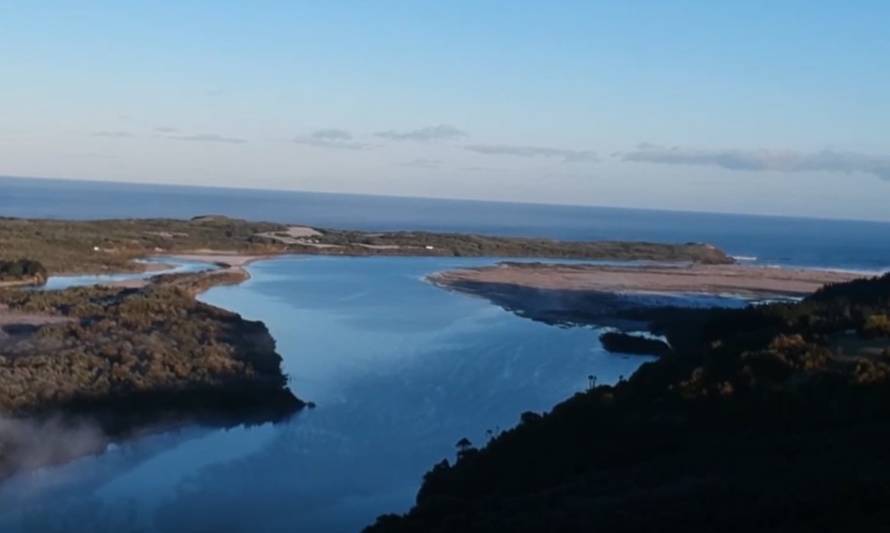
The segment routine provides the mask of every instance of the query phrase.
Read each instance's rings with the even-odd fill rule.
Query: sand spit
[[[861,273],[808,269],[767,267],[748,265],[635,266],[572,265],[532,263],[501,263],[496,266],[453,270],[431,276],[430,280],[439,285],[455,287],[466,283],[504,284],[544,290],[634,293],[681,293],[736,294],[750,296],[782,295],[799,296],[810,294],[826,284],[844,282],[863,277]]]

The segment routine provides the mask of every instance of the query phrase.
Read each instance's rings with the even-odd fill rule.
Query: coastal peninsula
[[[141,271],[147,266],[134,260],[152,256],[226,252],[257,256],[285,254],[365,256],[531,257],[631,261],[682,261],[709,264],[729,264],[733,260],[722,251],[710,245],[697,243],[675,244],[608,241],[578,242],[528,238],[512,238],[483,235],[455,234],[404,231],[394,232],[367,232],[247,221],[219,216],[200,216],[187,220],[163,219],[137,219],[82,221],[0,218],[0,259],[14,260],[25,259],[39,262],[49,274],[88,274]]]

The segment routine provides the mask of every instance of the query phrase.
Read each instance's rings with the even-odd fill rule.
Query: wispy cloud
[[[321,140],[332,141],[349,141],[353,138],[352,134],[347,131],[339,129],[329,128],[315,131],[312,135],[313,138]]]
[[[451,140],[466,137],[467,133],[453,126],[444,124],[434,126],[426,127],[414,130],[402,131],[391,130],[378,132],[375,135],[382,138],[395,141],[422,141]]]
[[[221,143],[236,144],[242,144],[247,142],[245,139],[233,137],[224,136],[217,134],[193,134],[191,135],[169,135],[165,138],[173,140],[199,142]]]
[[[73,153],[68,153],[63,156],[74,159],[116,159],[120,157],[114,154],[110,154],[95,152],[75,152]]]
[[[457,170],[469,172],[484,172],[488,173],[493,172],[502,172],[506,169],[494,167],[476,166],[470,166],[466,167],[462,167]]]
[[[414,168],[427,169],[436,169],[441,168],[442,162],[438,160],[426,159],[421,158],[419,159],[415,159],[401,164],[401,166]]]
[[[636,150],[618,155],[625,161],[642,162],[662,164],[713,166],[731,170],[746,171],[767,171],[798,172],[817,171],[871,174],[885,180],[890,181],[890,157],[882,157],[861,153],[829,150],[807,153],[792,151],[764,150],[704,149],[677,147],[666,147],[649,144],[640,144]]]
[[[132,138],[137,136],[131,132],[122,130],[113,130],[111,131],[98,131],[93,133],[92,136],[96,137],[113,138]]]
[[[307,135],[296,136],[293,140],[294,143],[311,146],[325,148],[356,150],[362,150],[370,147],[370,145],[355,141],[352,134],[345,130],[331,128],[317,130]]]
[[[595,152],[588,150],[576,150],[534,146],[516,145],[490,145],[478,144],[476,145],[468,145],[464,148],[473,152],[488,155],[501,155],[530,158],[539,157],[560,158],[567,162],[579,162],[596,161],[597,159]]]
[[[178,128],[172,127],[157,127],[153,130],[158,133],[168,134],[173,133],[177,133],[180,131]]]

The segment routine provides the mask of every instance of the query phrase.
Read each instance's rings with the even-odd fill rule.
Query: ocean
[[[27,179],[0,177],[0,216],[64,218],[73,219],[155,217],[187,218],[203,214],[219,214],[249,219],[347,229],[378,230],[421,230],[582,240],[637,240],[657,242],[706,242],[719,246],[734,256],[764,264],[828,267],[872,271],[890,270],[890,223],[646,210],[599,207],[507,203],[300,192]]]

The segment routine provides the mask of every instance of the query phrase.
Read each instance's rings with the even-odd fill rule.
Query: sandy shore
[[[159,256],[167,259],[199,262],[215,264],[222,268],[207,273],[208,278],[231,276],[245,280],[251,278],[245,267],[252,262],[273,257],[269,255],[250,255],[231,252],[206,250],[201,250],[190,253]],[[106,283],[103,285],[125,288],[142,288],[146,286],[152,281],[152,277],[144,278],[123,280]],[[167,267],[172,268],[172,265]]]
[[[274,255],[256,255],[242,254],[235,252],[230,252],[210,250],[200,250],[189,253],[168,255],[161,256],[164,257],[188,261],[212,263],[227,267],[243,267],[255,261],[272,258]]]
[[[13,281],[0,281],[0,289],[9,288],[15,288],[33,286],[40,285],[44,281],[40,278],[33,277],[35,278],[21,279]]]
[[[756,296],[780,295],[801,296],[812,293],[827,283],[837,283],[863,277],[863,274],[826,270],[779,268],[739,265],[646,266],[640,267],[620,267],[593,265],[579,265],[503,263],[495,266],[455,270],[432,275],[429,280],[439,285],[455,287],[468,283],[503,284],[535,289],[566,291],[589,291],[621,293],[685,293],[734,294]]]
[[[164,263],[152,262],[141,262],[137,264],[143,265],[143,272],[158,272],[171,269],[174,265]]]

